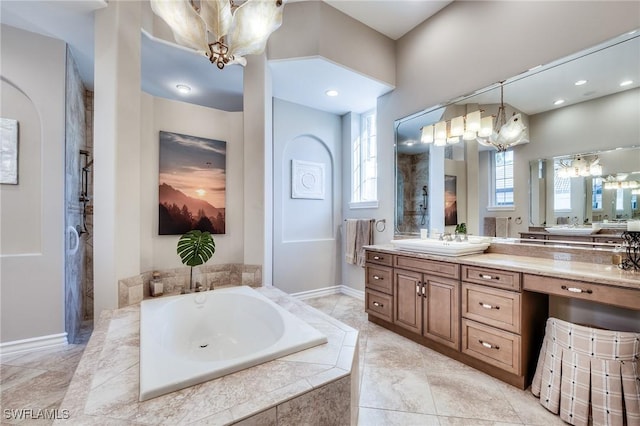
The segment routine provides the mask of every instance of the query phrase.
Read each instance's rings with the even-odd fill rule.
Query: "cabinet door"
[[[424,300],[423,327],[423,335],[426,337],[457,350],[459,349],[459,335],[460,325],[459,318],[460,294],[459,289],[460,283],[457,281],[434,277],[425,277],[426,285],[426,292]]]
[[[422,274],[410,271],[396,270],[394,274],[394,307],[393,312],[395,324],[414,332],[421,333],[422,329],[422,305],[421,286]]]

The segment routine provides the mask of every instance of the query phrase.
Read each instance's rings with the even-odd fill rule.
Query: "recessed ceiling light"
[[[552,104],[556,105],[560,105],[564,103],[566,101],[563,99],[559,99],[553,102],[555,103]]]
[[[334,97],[338,96],[339,92],[336,90],[327,90],[325,93],[327,96]]]
[[[576,86],[580,86],[586,84],[587,82],[587,80],[579,80],[574,83]]]
[[[191,89],[191,87],[187,85],[182,84],[178,84],[177,86],[176,84],[176,89],[182,94],[186,94],[190,93]]]
[[[621,88],[622,87],[627,86],[632,84],[634,82],[631,80],[626,80],[620,83]]]

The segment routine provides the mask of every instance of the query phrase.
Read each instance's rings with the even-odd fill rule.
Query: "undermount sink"
[[[391,242],[397,249],[416,252],[447,256],[460,256],[484,252],[490,245],[490,239],[479,237],[469,237],[469,240],[460,242],[452,241],[443,241],[436,239],[406,239],[392,240]]]
[[[577,235],[588,235],[595,234],[599,232],[601,228],[599,227],[594,227],[590,225],[586,226],[578,226],[566,225],[564,226],[560,226],[546,227],[545,230],[552,234]]]

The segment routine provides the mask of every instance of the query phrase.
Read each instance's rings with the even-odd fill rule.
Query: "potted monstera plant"
[[[190,267],[190,286],[189,290],[193,290],[193,267],[201,265],[205,263],[212,257],[215,252],[215,243],[212,235],[208,232],[203,232],[199,230],[193,230],[182,235],[177,244],[177,252],[183,264]]]

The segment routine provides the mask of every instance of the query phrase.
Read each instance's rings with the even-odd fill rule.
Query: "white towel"
[[[509,218],[505,217],[497,217],[496,220],[496,237],[501,238],[508,238],[509,234],[508,228],[508,224]]]

